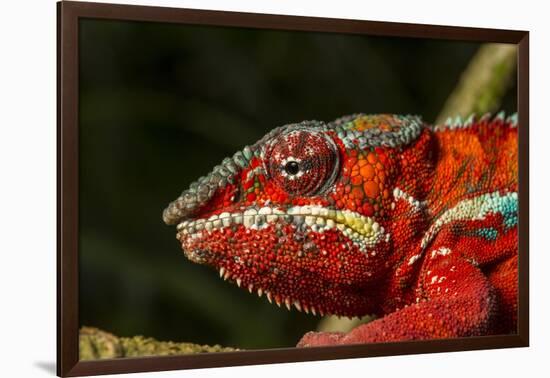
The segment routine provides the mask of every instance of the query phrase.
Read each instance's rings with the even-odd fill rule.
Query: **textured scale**
[[[516,115],[506,118],[502,115],[452,119],[442,125],[430,126],[413,116],[357,114],[340,118],[330,123],[307,121],[275,128],[259,141],[226,159],[211,172],[195,182],[164,210],[165,223],[177,225],[177,237],[186,256],[193,262],[210,265],[218,270],[221,277],[278,304],[319,315],[332,314],[350,316],[374,315],[378,318],[347,333],[307,333],[297,345],[302,346],[442,338],[511,333],[516,331],[517,295],[517,119]]]

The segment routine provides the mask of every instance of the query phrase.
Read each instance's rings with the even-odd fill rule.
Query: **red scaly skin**
[[[350,316],[374,315],[378,318],[347,333],[308,332],[297,345],[308,346],[459,337],[511,333],[516,331],[517,293],[517,129],[515,117],[475,118],[434,127],[424,124],[416,117],[392,115],[358,115],[341,118],[329,124],[312,121],[277,128],[253,145],[225,160],[208,175],[198,180],[164,211],[164,221],[169,224],[178,224],[178,239],[189,260],[216,268],[222,277],[277,303],[315,314],[332,314]]]

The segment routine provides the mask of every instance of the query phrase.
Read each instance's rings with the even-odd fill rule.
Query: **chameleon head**
[[[241,287],[267,296],[267,300],[312,313],[359,316],[371,313],[377,294],[368,291],[368,287],[382,278],[387,269],[391,238],[382,221],[388,214],[383,212],[390,200],[393,155],[387,152],[395,149],[390,132],[395,132],[392,125],[402,121],[398,119],[357,115],[341,119],[329,124],[313,121],[287,125],[273,130],[256,143],[225,159],[207,175],[198,179],[164,210],[163,219],[168,224],[177,224],[177,236],[187,257],[194,262],[214,266],[222,278],[232,280]],[[371,122],[372,133],[359,128],[365,122]],[[385,136],[382,127],[391,127]]]

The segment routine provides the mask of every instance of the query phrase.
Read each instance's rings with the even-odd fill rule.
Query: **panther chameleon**
[[[416,116],[384,114],[374,115],[357,114],[343,117],[332,122],[306,121],[275,128],[257,142],[225,159],[208,174],[198,179],[163,211],[164,223],[177,226],[177,237],[186,256],[190,261],[215,267],[222,278],[281,305],[316,315],[364,316],[373,314],[376,319],[347,332],[308,332],[298,341],[298,346],[309,346],[447,338],[515,333],[517,318],[518,181],[517,114],[507,117],[500,113],[494,117],[489,115],[450,119],[443,125],[429,125]]]

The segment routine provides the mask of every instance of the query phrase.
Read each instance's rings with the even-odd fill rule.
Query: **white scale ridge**
[[[414,210],[419,211],[425,208],[426,208],[426,202],[415,199],[415,198],[397,187],[395,187],[393,191],[393,195],[395,200],[402,199],[408,202]],[[391,206],[395,206],[393,202]]]
[[[212,216],[207,219],[185,220],[177,225],[177,230],[185,235],[192,235],[203,230],[210,231],[235,225],[242,225],[248,229],[256,230],[265,228],[272,224],[282,220],[297,227],[308,226],[313,232],[322,232],[332,229],[338,229],[363,250],[367,247],[373,247],[382,240],[388,240],[389,236],[381,225],[372,218],[349,210],[337,210],[315,205],[293,206],[285,210],[279,208],[267,206],[259,208],[250,208],[237,212],[225,212]]]
[[[517,206],[517,192],[509,192],[501,194],[499,191],[485,194],[473,198],[464,200],[460,202],[452,208],[444,212],[430,227],[424,236],[421,242],[421,246],[423,249],[429,244],[440,229],[445,225],[453,221],[466,220],[483,220],[488,214],[501,212],[502,209],[511,205]]]

